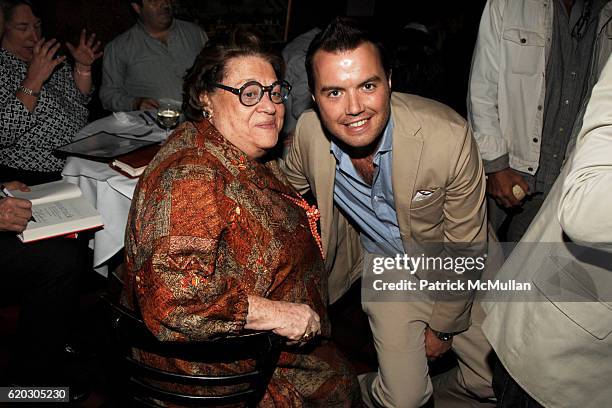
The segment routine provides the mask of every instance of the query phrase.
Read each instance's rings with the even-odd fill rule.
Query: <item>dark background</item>
[[[478,23],[486,0],[453,1],[330,0],[178,0],[176,6],[177,17],[200,24],[212,38],[216,32],[223,32],[240,25],[254,27],[268,38],[280,50],[286,42],[317,25],[322,25],[337,15],[350,15],[366,21],[385,39],[393,58],[393,82],[395,90],[419,94],[446,103],[465,116],[465,101],[471,58],[478,28]],[[135,23],[128,0],[48,0],[38,2],[46,38],[56,37],[62,41],[77,42],[80,29],[84,27],[95,32],[104,45]],[[96,119],[106,114],[95,97],[91,107],[91,120]],[[402,28],[412,22],[417,22],[429,28],[429,35]],[[101,60],[94,67],[94,79],[99,87]]]

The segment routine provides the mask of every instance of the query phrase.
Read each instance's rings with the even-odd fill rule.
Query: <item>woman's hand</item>
[[[67,41],[66,45],[75,60],[78,69],[82,69],[89,70],[92,64],[103,55],[103,51],[97,52],[101,45],[100,41],[95,42],[96,36],[94,32],[87,37],[86,29],[82,29],[78,46],[75,46],[68,42]]]
[[[320,318],[316,312],[307,305],[287,302],[278,302],[277,306],[279,310],[277,323],[277,327],[272,330],[274,333],[293,341],[302,341],[307,342],[321,333]]]
[[[248,296],[249,306],[247,318],[246,329],[259,330],[269,330],[294,342],[302,341],[304,342],[308,341],[321,333],[320,318],[317,313],[313,310],[308,305],[296,303],[280,301],[274,301],[257,296]]]
[[[43,84],[51,75],[56,67],[66,59],[66,56],[54,57],[61,44],[55,39],[47,41],[43,38],[34,45],[32,60],[27,68],[26,81],[23,82],[30,86],[25,85],[36,92],[39,92]]]
[[[31,206],[31,202],[23,199],[9,197],[0,199],[0,231],[10,231],[20,233],[26,228],[29,219],[32,215]]]

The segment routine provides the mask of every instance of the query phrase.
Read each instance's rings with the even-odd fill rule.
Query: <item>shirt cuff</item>
[[[493,160],[483,160],[484,168],[486,174],[493,173],[509,168],[509,154],[505,154]]]

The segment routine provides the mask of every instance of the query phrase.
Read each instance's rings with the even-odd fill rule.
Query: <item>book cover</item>
[[[116,158],[111,164],[111,167],[123,174],[131,178],[139,177],[144,171],[147,166],[160,149],[162,145],[154,145],[152,146],[146,147]]]
[[[147,146],[158,144],[158,141],[149,141],[117,136],[113,134],[105,132],[98,132],[98,133],[56,148],[54,152],[60,156],[74,156],[99,161],[108,162],[117,157]]]
[[[62,181],[57,181],[29,187],[32,191],[26,192],[18,190],[10,191],[15,197],[30,200],[32,204],[32,215],[35,221],[29,221],[26,228],[22,233],[17,235],[20,240],[26,243],[98,228],[103,226],[102,218],[89,202],[81,194],[81,190],[77,185]]]

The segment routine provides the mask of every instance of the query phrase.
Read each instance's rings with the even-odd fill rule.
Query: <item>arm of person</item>
[[[275,301],[256,296],[248,295],[249,308],[244,329],[259,330],[271,330],[276,334],[292,341],[298,341],[306,334],[318,335],[321,334],[320,318],[308,305],[281,301]]]
[[[564,181],[562,194],[559,206],[559,219],[565,233],[575,242],[606,244],[608,248],[612,242],[612,214],[610,207],[612,200],[612,107],[610,103],[612,96],[612,60],[608,60],[598,82],[593,89],[584,117],[582,128],[579,133],[575,152],[571,161],[566,164],[570,166],[569,172]]]
[[[66,45],[75,60],[75,66],[73,74],[74,81],[77,88],[81,95],[88,96],[92,90],[92,81],[91,66],[98,58],[102,56],[102,52],[98,52],[101,42],[95,40],[96,36],[95,33],[91,33],[88,37],[86,30],[82,28],[80,35],[78,46],[75,46],[70,43],[66,43]]]
[[[55,58],[55,54],[60,45],[54,40],[46,41],[42,39],[34,45],[33,58],[28,67],[25,78],[20,84],[26,90],[19,88],[15,91],[14,83],[7,80],[15,76],[16,72],[9,72],[4,65],[0,65],[0,78],[4,78],[0,83],[0,146],[9,146],[13,144],[25,133],[37,124],[36,110],[39,94],[43,85],[56,67],[64,61],[64,57]]]
[[[466,123],[461,129],[458,123],[451,123],[452,132],[460,134],[448,160],[455,165],[451,168],[450,181],[446,188],[446,195],[444,205],[444,240],[447,245],[447,249],[453,257],[473,257],[484,256],[486,252],[487,233],[486,202],[485,198],[486,188],[483,164],[476,145],[469,128]],[[461,293],[456,300],[442,299],[435,302],[432,314],[426,334],[426,351],[429,358],[434,358],[451,346],[452,340],[443,342],[438,339],[431,330],[446,333],[457,333],[468,329],[470,324],[470,316],[473,299],[473,293],[465,291]],[[470,275],[470,278],[479,278],[476,276]]]
[[[0,231],[8,231],[20,233],[25,229],[29,220],[32,215],[31,206],[32,208],[31,202],[27,200],[11,197],[0,198]],[[14,190],[19,189],[25,191],[29,191],[29,188],[25,184],[15,181],[11,182],[3,183],[2,186],[9,190]]]
[[[468,120],[473,130],[478,147],[484,161],[485,171],[489,176],[488,185],[490,195],[503,207],[519,206],[521,201],[516,199],[512,192],[514,185],[518,185],[528,194],[529,188],[523,177],[509,167],[509,161],[507,144],[502,135],[499,119],[498,100],[499,55],[503,12],[507,0],[489,0],[486,4],[482,15],[470,73],[467,103],[468,107]]]
[[[171,182],[171,197],[182,197],[167,203],[171,206],[170,220],[165,214],[166,206],[149,206],[144,210],[141,222],[167,226],[169,232],[153,242],[153,250],[146,262],[151,271],[142,278],[142,292],[138,294],[139,305],[145,322],[149,328],[161,341],[198,341],[221,335],[238,334],[244,329],[270,330],[290,340],[299,340],[306,332],[318,333],[320,329],[319,319],[315,312],[307,305],[269,300],[249,293],[236,266],[228,266],[223,260],[226,251],[231,251],[223,240],[228,224],[229,214],[222,214],[218,202],[228,199],[221,194],[224,190],[218,176],[202,174],[201,177],[187,177]],[[159,187],[153,194],[168,195],[166,188]],[[132,241],[143,245],[143,241],[136,238]]]
[[[13,89],[5,79],[15,75],[15,73],[9,73],[5,66],[0,64],[0,78],[4,78],[0,83],[0,146],[9,146],[13,144],[25,133],[35,126],[37,119],[35,114],[29,111],[25,104],[20,99],[21,93],[16,94]]]
[[[498,170],[508,167],[506,159],[505,166],[502,158],[508,154],[506,143],[503,139],[499,119],[498,104],[498,85],[501,33],[505,0],[488,0],[483,11],[473,56],[468,88],[467,104],[468,108],[468,121],[473,130],[478,147],[484,160],[492,162],[497,160],[496,167],[492,169],[486,168],[487,172]]]
[[[19,99],[29,112],[34,112],[37,105],[39,94],[44,84],[53,73],[57,66],[63,63],[66,57],[62,56],[56,57],[55,55],[61,44],[54,39],[47,41],[43,37],[34,45],[32,60],[29,62],[25,78],[17,92],[16,97]]]
[[[136,97],[128,94],[124,84],[125,79],[127,72],[127,67],[125,63],[122,59],[120,53],[115,44],[111,42],[105,47],[103,59],[103,67],[102,84],[100,88],[100,99],[104,108],[113,112],[124,111],[130,111],[135,109]]]
[[[297,124],[295,132],[292,136],[292,138],[288,153],[283,159],[279,159],[279,165],[285,174],[288,180],[297,191],[301,194],[307,193],[310,189],[310,185],[304,170],[304,163],[307,159],[306,156],[309,142],[308,137],[309,137],[308,126],[303,125],[306,121],[304,117],[301,117]]]

